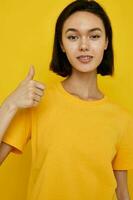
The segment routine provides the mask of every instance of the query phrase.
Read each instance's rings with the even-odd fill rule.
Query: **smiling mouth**
[[[82,63],[88,63],[92,61],[93,57],[94,56],[84,55],[80,55],[82,56],[78,56],[77,59]]]

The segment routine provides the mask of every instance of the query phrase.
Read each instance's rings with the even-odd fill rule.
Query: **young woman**
[[[0,125],[2,141],[0,155],[1,164],[11,151],[15,153],[22,153],[27,142],[31,139],[32,153],[32,163],[28,194],[27,200],[98,200],[112,200],[115,196],[115,192],[119,200],[130,200],[127,183],[127,170],[133,169],[133,119],[126,109],[121,107],[109,99],[99,88],[97,82],[97,75],[113,75],[113,63],[112,30],[109,18],[101,6],[96,1],[74,1],[64,8],[57,20],[55,31],[53,54],[49,69],[61,76],[67,79],[47,85],[46,89],[44,84],[32,80],[34,75],[34,68],[31,69],[27,77],[11,95],[2,103],[0,115],[2,119]]]

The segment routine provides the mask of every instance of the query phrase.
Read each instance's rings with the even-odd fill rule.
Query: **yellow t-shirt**
[[[22,153],[26,144],[31,138],[32,154],[32,163],[28,194],[28,200],[108,200],[112,200],[115,195],[115,191],[117,184],[113,171],[114,170],[126,170],[133,169],[133,116],[125,109],[115,103],[106,96],[103,99],[91,101],[86,101],[66,92],[60,81],[56,83],[50,83],[47,87],[40,103],[37,107],[22,110],[17,113],[7,131],[3,139],[4,142],[14,146],[13,153]]]

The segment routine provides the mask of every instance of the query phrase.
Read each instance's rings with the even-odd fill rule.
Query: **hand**
[[[13,106],[17,109],[22,108],[26,108],[33,107],[38,105],[41,99],[41,98],[44,94],[44,89],[47,87],[44,84],[34,80],[33,79],[35,72],[34,68],[35,67],[31,66],[29,71],[28,74],[24,80],[20,82],[17,88],[8,96],[6,100],[5,100],[8,105],[12,105]]]

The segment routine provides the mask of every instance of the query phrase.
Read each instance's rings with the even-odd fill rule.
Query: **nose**
[[[81,40],[80,43],[79,47],[80,51],[89,51],[89,47],[88,40],[84,38],[84,39]]]

